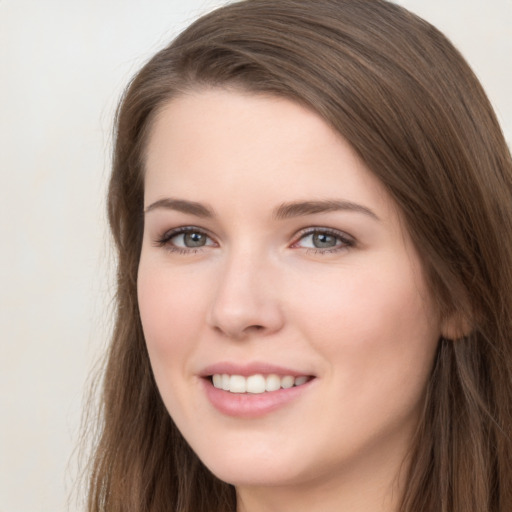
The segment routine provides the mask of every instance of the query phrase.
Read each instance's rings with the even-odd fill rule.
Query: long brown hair
[[[143,228],[143,193],[144,151],[154,116],[168,100],[187,90],[208,87],[235,87],[256,93],[270,93],[297,101],[318,113],[350,143],[396,201],[421,258],[441,314],[459,317],[460,327],[453,340],[441,339],[426,394],[423,415],[411,453],[401,512],[510,512],[512,501],[512,161],[492,109],[481,86],[462,57],[438,30],[404,9],[383,0],[246,0],[225,6],[198,20],[144,66],[128,87],[117,113],[114,159],[108,198],[108,216],[118,255],[117,284],[117,316],[103,384],[101,434],[92,460],[88,511],[152,512],[173,510],[185,512],[224,512],[236,510],[234,488],[211,475],[184,441],[162,403],[151,370],[140,323],[136,291],[137,271]]]

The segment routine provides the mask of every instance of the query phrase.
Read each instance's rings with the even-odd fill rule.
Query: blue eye
[[[315,250],[315,252],[331,252],[353,246],[355,241],[349,236],[337,231],[324,229],[310,229],[304,233],[294,245],[294,247],[298,247]]]

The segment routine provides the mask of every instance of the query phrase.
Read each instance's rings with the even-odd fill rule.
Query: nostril
[[[260,333],[263,331],[265,331],[265,327],[263,325],[259,325],[255,324],[256,325],[250,325],[245,328],[242,335],[247,335],[251,333]]]

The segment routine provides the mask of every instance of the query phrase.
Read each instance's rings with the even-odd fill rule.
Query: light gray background
[[[77,465],[72,453],[76,444],[87,376],[107,340],[110,317],[108,306],[112,293],[111,263],[104,217],[104,192],[108,174],[113,111],[124,85],[145,60],[198,15],[224,2],[211,0],[0,0],[0,291],[0,512],[56,512],[66,510],[66,498],[77,475]],[[509,142],[512,138],[512,0],[400,0],[402,4],[434,23],[452,39],[476,71],[494,104]],[[74,500],[68,508],[78,509]]]

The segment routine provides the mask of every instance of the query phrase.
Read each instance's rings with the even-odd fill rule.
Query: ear
[[[441,323],[441,334],[444,339],[455,340],[468,336],[472,330],[472,324],[466,315],[459,311],[457,311],[444,318]]]

